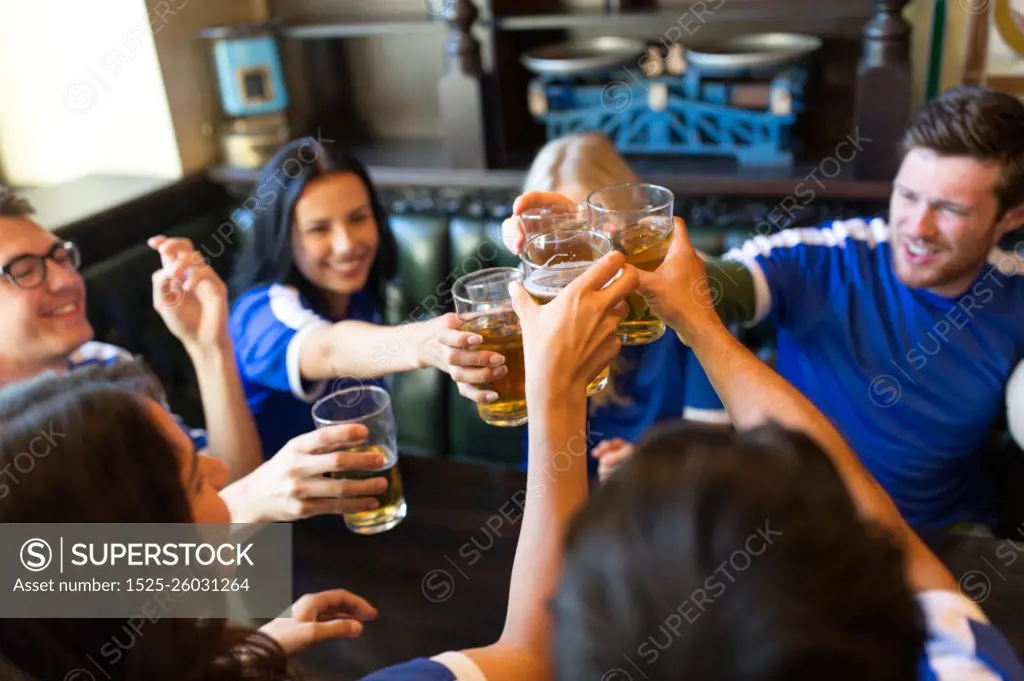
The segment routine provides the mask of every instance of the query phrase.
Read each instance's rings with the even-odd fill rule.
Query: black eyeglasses
[[[77,272],[80,264],[80,252],[75,244],[69,241],[55,243],[44,255],[27,254],[19,255],[10,260],[6,265],[0,267],[0,274],[21,288],[26,289],[36,288],[45,282],[47,270],[46,261],[51,260],[68,271]]]

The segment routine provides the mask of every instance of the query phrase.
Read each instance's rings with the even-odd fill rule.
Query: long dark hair
[[[367,286],[376,311],[383,311],[386,284],[397,273],[397,245],[383,205],[366,169],[358,159],[343,149],[323,146],[311,136],[294,140],[281,148],[264,168],[259,181],[243,205],[250,221],[249,233],[239,254],[232,279],[232,295],[236,297],[255,287],[273,284],[288,284],[296,287],[318,313],[326,315],[326,304],[321,290],[303,277],[295,267],[290,238],[295,206],[306,186],[315,178],[330,173],[354,173],[366,187],[379,235],[378,249],[370,271]]]
[[[555,630],[554,648],[558,679],[629,677],[631,662],[651,681],[773,680],[792,681],[814,679],[912,681],[926,637],[916,602],[903,574],[902,549],[883,531],[862,521],[828,456],[806,436],[769,426],[742,434],[720,427],[673,424],[656,427],[637,443],[635,455],[599,489],[575,519],[567,537],[563,576],[554,604]]]
[[[151,418],[145,398],[162,401],[155,379],[139,364],[128,362],[106,367],[86,367],[62,376],[47,374],[0,390],[0,470],[16,472],[0,490],[0,520],[10,523],[140,523],[191,523],[192,519],[176,451]],[[63,681],[73,670],[90,668],[89,658],[115,642],[124,653],[115,664],[106,666],[104,673],[114,681],[181,681],[188,678],[197,681],[283,681],[289,678],[286,657],[276,642],[260,633],[228,626],[225,620],[164,619],[146,622],[144,631],[137,637],[124,619],[25,619],[0,619],[0,676],[6,679],[17,675],[3,667],[10,666],[34,681]]]

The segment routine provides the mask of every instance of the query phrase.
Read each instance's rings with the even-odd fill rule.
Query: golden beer
[[[380,503],[377,509],[353,513],[343,514],[346,525],[351,531],[361,534],[374,534],[388,530],[396,526],[406,516],[407,508],[397,458],[385,445],[367,445],[348,448],[353,452],[374,452],[384,454],[388,463],[384,468],[377,470],[359,470],[334,472],[331,476],[336,479],[362,480],[383,477],[387,480],[387,489],[381,494],[372,496]]]
[[[504,356],[507,373],[500,379],[476,387],[492,390],[498,394],[498,401],[486,404],[477,404],[478,415],[487,424],[506,427],[518,426],[527,422],[525,365],[524,361],[522,332],[515,311],[502,310],[491,314],[486,314],[463,323],[460,330],[479,334],[485,340],[475,349],[496,352]]]
[[[539,269],[531,271],[522,285],[538,305],[545,305],[555,298],[560,291],[581,275],[592,265],[594,261],[570,261],[556,263],[545,269]],[[608,385],[609,369],[607,365],[587,386],[587,395],[593,395],[604,389]]]
[[[626,227],[609,234],[614,247],[626,256],[626,262],[643,271],[654,271],[663,261],[669,249],[673,227],[671,219],[649,218],[642,223]],[[654,342],[663,336],[666,326],[653,312],[640,294],[633,292],[626,297],[629,308],[628,316],[618,325],[617,333],[623,345],[636,345]]]

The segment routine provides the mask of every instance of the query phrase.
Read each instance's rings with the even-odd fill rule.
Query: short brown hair
[[[18,195],[8,187],[0,183],[0,217],[24,217],[35,212],[28,200]]]
[[[1014,96],[985,88],[972,86],[959,86],[949,90],[919,108],[914,114],[902,142],[903,155],[915,148],[926,148],[945,156],[965,156],[982,162],[997,163],[1001,166],[1000,178],[995,189],[995,194],[998,204],[997,219],[1002,217],[1007,210],[1024,202],[1024,104]]]

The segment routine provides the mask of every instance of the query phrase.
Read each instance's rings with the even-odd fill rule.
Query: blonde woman
[[[612,363],[608,387],[590,399],[588,428],[590,444],[599,443],[592,448],[591,469],[603,479],[632,452],[631,442],[648,427],[659,421],[679,418],[728,423],[728,416],[695,357],[674,334],[668,334],[657,342],[643,346],[626,346]],[[591,192],[606,186],[641,181],[615,149],[607,137],[593,132],[561,137],[546,144],[535,157],[524,184],[524,194],[516,202],[514,213],[568,200],[577,204],[584,203]],[[528,235],[524,234],[519,220],[514,217],[507,220],[503,233],[505,244],[513,252],[518,253]]]

